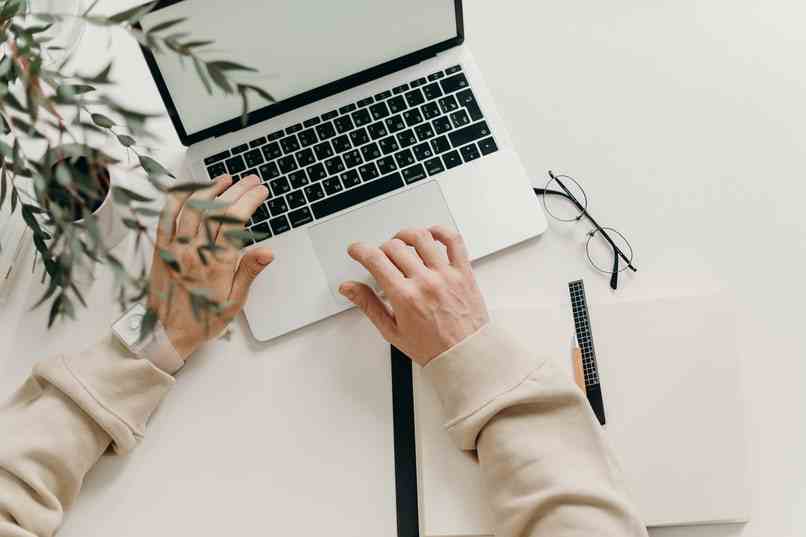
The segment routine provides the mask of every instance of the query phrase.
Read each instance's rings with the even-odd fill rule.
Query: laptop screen
[[[140,23],[145,31],[163,22],[183,17],[188,19],[164,33],[188,32],[192,40],[212,40],[213,44],[199,50],[199,55],[208,60],[231,60],[257,69],[257,73],[237,73],[237,80],[264,88],[278,101],[283,100],[456,37],[457,31],[455,0],[343,0],[333,1],[311,0],[238,0],[230,2],[218,2],[211,0],[184,0],[147,14]],[[209,95],[191,63],[181,62],[174,53],[155,54],[155,60],[185,132],[190,135],[239,117],[243,111],[240,96],[226,96],[219,90]],[[271,104],[250,92],[250,112]]]

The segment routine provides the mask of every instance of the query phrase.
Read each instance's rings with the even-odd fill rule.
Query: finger
[[[232,205],[226,209],[224,214],[245,223],[255,212],[258,207],[265,202],[268,196],[269,192],[268,188],[262,184],[258,184],[247,191],[236,201]],[[216,239],[219,244],[226,242],[226,232],[233,229],[242,229],[245,224],[222,224],[219,229],[218,235]]]
[[[450,263],[444,251],[438,244],[429,230],[421,228],[402,230],[395,237],[410,246],[415,248],[417,253],[427,267],[432,268],[436,268]]]
[[[443,226],[434,226],[429,229],[435,239],[445,245],[447,249],[447,254],[451,263],[454,267],[469,270],[471,267],[468,253],[464,242],[460,234],[456,231]]]
[[[261,183],[260,178],[256,175],[251,175],[230,186],[224,193],[219,196],[218,200],[229,206],[234,204],[246,193],[253,188]],[[214,238],[219,235],[220,225],[216,224],[211,227],[211,233]],[[225,214],[228,207],[216,212],[218,214]]]
[[[228,311],[228,316],[233,317],[243,308],[249,293],[252,284],[257,277],[274,259],[272,250],[264,247],[250,250],[243,256],[235,273],[229,299],[231,305]]]
[[[188,203],[192,201],[211,201],[215,199],[231,185],[232,179],[229,175],[219,177],[213,181],[210,187],[192,194],[185,202],[180,214],[177,229],[177,236],[195,237],[198,232],[199,225],[202,215],[201,211],[188,207]]]
[[[173,239],[176,229],[176,223],[182,207],[189,195],[185,194],[168,194],[165,199],[165,203],[161,212],[157,231],[156,242],[161,247],[167,247]]]
[[[370,246],[364,243],[355,243],[348,248],[348,252],[349,256],[360,264],[372,275],[388,296],[399,286],[403,284],[405,280],[403,275],[387,256],[387,255],[378,248]]]
[[[410,278],[422,273],[426,268],[423,262],[417,255],[414,250],[401,240],[395,238],[383,244],[381,249],[400,271],[408,278]]]
[[[397,339],[397,326],[394,316],[385,303],[383,303],[374,291],[367,285],[356,282],[346,282],[339,287],[339,292],[360,309],[379,331],[384,338],[389,342],[394,344]]]

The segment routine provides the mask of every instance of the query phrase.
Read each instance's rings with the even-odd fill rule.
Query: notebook
[[[619,458],[631,493],[645,522],[650,526],[739,522],[748,521],[750,509],[744,417],[736,343],[736,322],[728,299],[720,293],[715,295],[589,306],[607,420],[606,433]],[[418,453],[418,469],[423,536],[492,535],[493,517],[485,501],[476,459],[455,449],[442,427],[443,418],[436,395],[417,370],[414,378]],[[570,345],[574,328],[570,304],[552,308],[500,310],[492,313],[495,319],[507,325],[518,338],[538,354],[558,360],[571,376]]]

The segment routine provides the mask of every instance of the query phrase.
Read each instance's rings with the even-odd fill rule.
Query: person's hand
[[[177,352],[184,360],[205,342],[219,335],[242,309],[253,281],[273,259],[272,251],[267,248],[251,249],[241,258],[240,251],[225,238],[225,231],[244,227],[233,223],[214,225],[210,221],[212,234],[220,249],[214,253],[205,252],[206,265],[199,256],[198,248],[208,243],[200,212],[187,207],[188,200],[217,200],[230,205],[220,213],[245,223],[269,194],[256,176],[246,177],[234,185],[229,175],[214,180],[210,188],[191,194],[168,196],[160,219],[152,268],[148,308],[156,312]],[[200,320],[195,317],[191,303],[191,290],[197,292],[202,289],[208,299],[224,307],[219,315],[208,315]],[[173,258],[181,268],[178,274],[170,267]]]
[[[482,296],[474,277],[464,242],[458,233],[443,227],[434,227],[430,229],[414,229],[402,231],[379,248],[360,243],[352,244],[348,250],[349,255],[369,271],[381,287],[392,308],[381,300],[369,286],[357,282],[346,282],[340,286],[340,292],[362,310],[386,340],[423,366],[477,331],[489,322],[489,316]],[[446,251],[438,243],[444,244]]]

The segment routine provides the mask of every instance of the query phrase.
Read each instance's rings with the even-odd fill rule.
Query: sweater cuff
[[[148,420],[175,382],[173,378],[162,371],[148,361],[130,358],[122,347],[108,337],[93,348],[74,356],[61,356],[38,364],[34,369],[34,376],[51,384],[68,396],[111,437],[116,453],[126,453],[132,450],[143,437]]]
[[[423,370],[424,375],[432,384],[440,400],[447,419],[446,428],[451,429],[459,426],[462,421],[476,413],[502,395],[521,384],[543,364],[544,360],[535,358],[532,353],[518,343],[514,337],[499,324],[491,322],[474,334],[430,362]],[[454,438],[463,449],[475,449],[475,438],[468,443],[461,431],[452,431]]]

